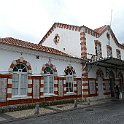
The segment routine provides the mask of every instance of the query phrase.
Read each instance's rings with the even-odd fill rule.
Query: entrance
[[[103,97],[103,81],[102,77],[98,77],[98,93],[99,97]]]

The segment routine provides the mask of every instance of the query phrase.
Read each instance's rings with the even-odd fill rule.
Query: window
[[[53,94],[54,91],[53,90],[54,85],[53,81],[54,79],[53,72],[52,68],[48,66],[48,68],[47,66],[44,70],[44,75],[45,73],[44,78],[44,93],[47,94]]]
[[[73,92],[73,67],[70,66],[69,65],[65,71],[66,77],[66,92],[69,93]]]
[[[107,45],[107,57],[112,57],[112,50],[111,46]]]
[[[15,96],[26,96],[27,94],[27,83],[28,79],[27,66],[25,64],[21,63],[17,64],[13,69],[12,82],[12,95]]]
[[[66,91],[69,92],[73,92],[73,79],[72,75],[67,75],[66,78]]]
[[[117,58],[120,59],[121,59],[121,55],[120,50],[116,49]]]
[[[95,42],[95,47],[97,59],[101,59],[99,58],[102,57],[102,53],[101,50],[102,52],[101,47],[101,42],[100,42],[97,40],[93,41]]]
[[[96,48],[96,55],[99,59],[101,56],[101,47],[99,43],[97,43]]]

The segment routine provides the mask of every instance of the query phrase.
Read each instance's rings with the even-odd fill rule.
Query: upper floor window
[[[26,65],[22,63],[18,63],[13,69],[12,82],[12,95],[15,96],[23,96],[27,95],[27,87],[28,77],[28,73],[27,66]]]
[[[107,57],[112,57],[112,47],[108,45],[107,46]]]
[[[100,56],[101,58],[102,56],[101,43],[99,41],[95,40],[95,45],[96,55],[99,60]]]
[[[116,49],[116,54],[118,59],[121,59],[121,53],[119,49]]]

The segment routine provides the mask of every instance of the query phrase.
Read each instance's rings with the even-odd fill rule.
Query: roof
[[[92,62],[88,62],[88,64],[91,64],[103,67],[116,69],[123,70],[124,70],[124,61],[123,60],[111,57],[107,57],[109,58],[105,58]]]
[[[95,29],[94,30],[89,28],[84,25],[82,26],[78,26],[66,24],[60,23],[54,23],[52,26],[42,39],[42,40],[38,43],[42,45],[42,44],[46,39],[47,38],[48,38],[50,34],[54,31],[55,28],[61,28],[70,30],[75,31],[81,32],[80,31],[82,27],[90,31],[86,32],[86,33],[90,33],[92,35],[97,37],[97,38],[101,36],[106,30],[109,30],[111,34],[111,35],[115,42],[117,46],[123,49],[124,49],[124,45],[120,44],[115,36],[115,35],[112,30],[110,26],[109,25],[105,25]]]
[[[102,26],[98,28],[94,29],[94,31],[100,34],[104,32],[108,26],[109,25],[105,25],[103,26]]]
[[[62,23],[54,23],[52,26],[45,35],[39,43],[40,44],[42,44],[46,39],[54,30],[56,27],[61,28],[62,28],[74,31],[78,31],[79,33],[80,29],[80,26],[71,25]]]
[[[67,57],[71,56],[65,53],[60,51],[53,48],[48,47],[36,44],[30,42],[24,41],[10,37],[5,37],[7,38],[0,38],[0,44],[4,44],[14,46],[20,47],[28,49],[33,50],[44,52],[45,52],[58,55],[65,56],[69,56]]]
[[[118,42],[118,41],[114,33],[109,25],[105,25],[99,28],[93,30],[96,31],[98,34],[99,32],[99,37],[107,30],[109,30],[111,35],[117,46],[123,49],[124,49],[124,46]]]

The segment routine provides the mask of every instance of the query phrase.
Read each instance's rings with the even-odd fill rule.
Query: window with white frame
[[[66,75],[66,92],[69,93],[73,92],[73,70],[70,68],[69,68],[65,71]]]
[[[13,69],[12,82],[12,96],[19,97],[28,95],[27,94],[27,87],[28,77],[27,66],[25,64],[21,63],[17,64]]]
[[[44,93],[47,94],[53,94],[54,92],[54,85],[53,81],[54,79],[53,72],[52,68],[48,66],[48,68],[47,66],[44,70]]]

